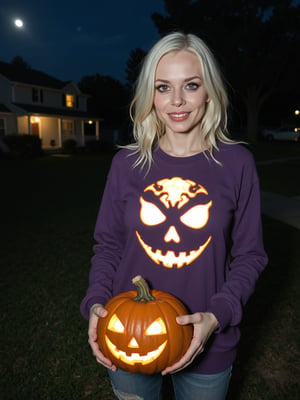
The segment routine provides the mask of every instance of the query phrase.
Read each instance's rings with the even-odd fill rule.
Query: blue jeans
[[[176,400],[225,400],[231,376],[231,367],[220,373],[207,375],[181,372],[171,375]],[[117,372],[108,371],[114,392],[118,400],[163,400],[162,395],[162,385],[163,377],[159,374],[152,375],[134,374],[118,369]]]

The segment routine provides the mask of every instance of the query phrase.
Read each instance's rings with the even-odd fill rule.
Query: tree
[[[30,70],[31,68],[31,66],[20,56],[16,56],[12,59],[11,63],[12,65],[20,67],[24,69]]]
[[[104,119],[104,126],[114,129],[118,129],[127,120],[129,96],[128,93],[128,88],[118,80],[109,76],[105,76],[98,74],[95,75],[83,77],[78,84],[79,87],[82,92],[91,95],[91,101],[89,104],[89,110],[95,112]]]
[[[137,49],[131,51],[129,57],[128,61],[126,63],[126,70],[125,70],[127,77],[127,82],[130,87],[133,87],[136,81],[141,68],[142,62],[147,52],[139,48],[135,48]]]
[[[234,101],[235,108],[239,108],[242,101],[247,119],[247,129],[248,139],[255,141],[257,137],[259,124],[259,118],[264,105],[275,95],[289,88],[292,93],[300,89],[294,89],[295,83],[298,79],[299,63],[299,56],[295,50],[300,47],[299,26],[300,5],[291,6],[291,0],[221,0],[212,0],[208,2],[203,0],[164,0],[167,15],[153,13],[152,18],[160,34],[163,35],[171,31],[178,30],[197,34],[206,41],[213,50],[223,69],[235,96]]]

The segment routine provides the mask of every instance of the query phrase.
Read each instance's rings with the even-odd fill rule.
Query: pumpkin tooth
[[[166,346],[167,342],[168,341],[166,341],[155,350],[148,353],[144,355],[140,355],[139,353],[132,353],[129,355],[125,352],[121,350],[118,350],[116,346],[106,337],[106,342],[112,353],[116,358],[121,360],[122,361],[127,364],[133,365],[137,363],[141,363],[144,365],[151,363],[154,360],[160,356]]]

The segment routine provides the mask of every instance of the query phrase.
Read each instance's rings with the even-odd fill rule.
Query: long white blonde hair
[[[150,169],[152,162],[152,152],[154,147],[165,133],[165,127],[157,116],[154,106],[155,76],[157,66],[161,58],[166,54],[170,52],[177,52],[183,50],[190,51],[197,55],[200,61],[203,77],[204,85],[210,100],[207,104],[205,113],[201,121],[200,131],[202,144],[208,149],[212,158],[217,162],[213,154],[213,149],[218,149],[217,140],[227,143],[235,143],[228,137],[227,126],[227,115],[228,99],[219,68],[212,52],[200,38],[192,34],[184,34],[179,32],[175,32],[167,35],[158,41],[148,53],[144,60],[142,68],[137,81],[135,95],[131,103],[130,109],[130,113],[133,123],[133,135],[135,142],[126,146],[139,156],[133,166],[139,166],[143,167],[146,163]]]

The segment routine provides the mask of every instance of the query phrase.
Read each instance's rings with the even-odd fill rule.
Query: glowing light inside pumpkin
[[[128,345],[128,347],[133,348],[139,348],[139,346],[135,338],[133,337],[130,341]]]
[[[136,363],[140,363],[145,365],[150,363],[160,356],[164,349],[167,343],[167,340],[162,343],[157,349],[151,351],[144,355],[140,355],[139,353],[135,352],[129,355],[124,351],[118,349],[116,345],[113,344],[109,338],[105,336],[106,345],[110,351],[113,356],[127,364],[132,365]],[[147,336],[167,334],[166,326],[163,320],[159,317],[153,322],[147,328],[144,333]],[[119,333],[125,333],[125,328],[115,313],[110,320],[108,326],[108,330]],[[132,337],[128,344],[128,348],[137,349],[141,348],[139,344],[135,337]]]
[[[146,328],[145,335],[154,335],[165,334],[167,333],[165,324],[161,318],[157,318],[147,329]]]
[[[141,363],[139,364],[145,365],[149,364],[158,358],[162,353],[166,346],[167,342],[167,340],[155,350],[147,353],[146,355],[141,355],[138,353],[132,353],[131,355],[127,355],[126,352],[117,349],[117,347],[111,342],[107,336],[105,338],[106,344],[108,348],[113,355],[115,357],[120,360],[129,365],[134,365],[137,363]]]
[[[114,332],[123,333],[125,332],[125,329],[123,325],[115,313],[110,320],[108,325],[108,329]]]

